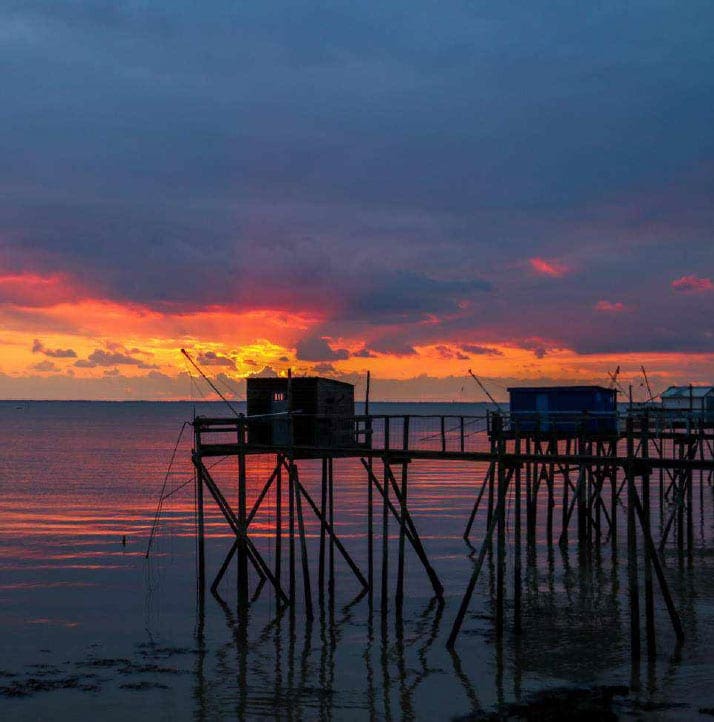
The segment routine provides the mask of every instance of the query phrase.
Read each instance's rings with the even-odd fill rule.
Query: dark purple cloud
[[[702,1],[629,4],[611,0],[586,7],[538,2],[434,5],[422,0],[404,4],[283,2],[247,5],[218,0],[209,6],[181,0],[161,6],[103,2],[53,3],[46,0],[10,0],[0,10],[3,105],[0,109],[0,269],[64,272],[106,298],[181,311],[212,305],[304,309],[325,313],[324,337],[359,337],[368,341],[365,352],[409,353],[418,344],[514,342],[540,353],[557,343],[583,351],[711,351],[713,293],[694,293],[714,272],[710,235],[714,219],[714,60],[710,39],[714,8]],[[318,351],[307,338],[302,358],[330,362],[341,351]],[[602,300],[627,308],[628,314],[596,311]],[[4,291],[14,303],[18,292],[13,282]],[[58,295],[38,288],[40,300]],[[105,350],[133,360],[138,354]]]
[[[222,366],[229,367],[235,369],[235,361],[229,358],[212,351],[198,353],[198,361],[199,365]],[[249,362],[245,362],[254,365],[254,362]]]
[[[44,346],[44,345],[40,340],[36,339],[33,341],[32,352],[35,353],[39,353],[52,358],[76,358],[77,354],[73,349],[50,349]]]
[[[313,336],[301,340],[296,347],[296,359],[304,361],[320,361],[341,360],[349,358],[349,352],[344,349],[333,349],[324,338]]]
[[[87,359],[79,359],[73,365],[80,368],[111,367],[116,366],[135,366],[141,369],[158,369],[156,365],[150,364],[122,350],[115,350],[119,346],[114,346],[108,350],[97,349],[88,355]]]

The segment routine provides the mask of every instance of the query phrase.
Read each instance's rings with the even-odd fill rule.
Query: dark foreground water
[[[708,719],[705,710],[714,707],[714,577],[712,573],[712,489],[706,486],[703,509],[697,507],[694,564],[680,564],[675,553],[667,553],[667,573],[688,637],[678,651],[661,602],[657,596],[658,657],[633,678],[629,661],[626,564],[612,565],[608,546],[590,568],[579,567],[576,550],[548,549],[541,528],[535,558],[524,559],[524,634],[514,637],[509,626],[502,645],[493,636],[492,564],[484,570],[454,656],[444,644],[475,559],[460,536],[485,469],[474,464],[414,462],[410,469],[411,510],[429,555],[448,593],[445,606],[435,604],[422,568],[408,549],[406,601],[401,626],[390,608],[385,628],[378,607],[371,620],[366,598],[354,600],[360,588],[341,558],[336,561],[336,598],[306,624],[301,601],[292,624],[288,614],[276,618],[275,598],[266,586],[244,619],[237,616],[234,570],[226,576],[217,599],[208,593],[202,613],[196,597],[193,487],[189,462],[190,432],[184,436],[167,488],[179,490],[165,502],[159,533],[149,560],[143,558],[163,478],[180,426],[194,414],[191,404],[125,403],[0,403],[0,720],[250,719],[476,719],[548,698],[577,719],[581,695],[566,690],[615,688],[590,695],[623,719]],[[356,459],[335,462],[335,527],[359,565],[366,568],[366,488],[364,472]],[[212,578],[232,540],[226,526],[212,510],[208,527],[208,574]],[[271,533],[275,511],[272,494],[251,529],[259,547],[272,562]],[[375,412],[483,413],[479,405],[384,405]],[[247,466],[252,497],[270,474],[272,459],[258,458]],[[319,465],[305,462],[300,467],[302,482],[318,497]],[[307,513],[311,560],[316,562],[319,528]],[[214,472],[228,485],[236,472],[224,462]],[[472,538],[477,546],[483,534],[484,517],[480,514]],[[508,538],[508,574],[512,576],[513,537]],[[202,405],[197,412],[222,413],[221,406]],[[391,547],[391,571],[396,569],[396,540]]]

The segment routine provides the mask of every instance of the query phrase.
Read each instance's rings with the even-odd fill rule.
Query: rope
[[[182,426],[179,433],[164,477],[159,499],[147,547],[145,558],[148,558],[152,544],[158,525],[164,499],[164,495],[169,476],[185,429],[189,422],[185,421]]]

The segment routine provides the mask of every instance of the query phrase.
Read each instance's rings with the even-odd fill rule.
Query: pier
[[[638,660],[645,640],[648,655],[655,655],[658,624],[670,624],[680,643],[687,637],[665,576],[664,551],[674,546],[681,564],[694,564],[694,498],[703,506],[714,475],[714,420],[707,415],[643,407],[612,415],[550,413],[548,418],[491,412],[484,416],[358,415],[351,417],[290,412],[257,416],[198,418],[193,421],[199,592],[203,595],[208,583],[205,555],[204,508],[210,496],[235,538],[220,567],[211,573],[210,589],[216,591],[233,560],[237,564],[238,605],[248,605],[250,568],[261,586],[270,585],[279,604],[294,614],[301,588],[304,613],[311,620],[316,606],[335,593],[335,563],[339,559],[350,568],[357,594],[368,596],[370,610],[402,614],[407,554],[413,554],[438,603],[447,594],[462,597],[446,643],[451,649],[456,645],[486,558],[495,558],[495,633],[498,639],[509,624],[516,634],[521,630],[522,558],[535,543],[536,528],[544,521],[548,545],[576,546],[578,564],[585,566],[606,553],[627,565],[631,654]],[[410,468],[421,460],[441,463],[467,462],[487,472],[474,482],[472,512],[463,522],[464,553],[475,553],[475,564],[465,589],[446,589],[421,539],[417,520],[410,510]],[[357,459],[364,470],[364,540],[341,539],[334,526],[336,468],[343,458]],[[251,531],[269,494],[273,494],[271,564],[252,540]],[[246,480],[249,466],[269,458],[271,470],[255,499],[248,501]],[[319,495],[310,492],[301,480],[301,463],[319,460],[322,478]],[[235,474],[229,488],[214,477],[211,464],[217,459],[235,459]],[[319,525],[319,546],[307,544],[305,516],[313,515]],[[512,596],[507,609],[506,540],[513,548]],[[359,568],[350,547],[367,543],[366,568]],[[655,595],[662,598],[668,618],[655,620]],[[474,539],[474,520],[485,514],[485,534]],[[396,560],[389,557],[390,535],[399,542]]]

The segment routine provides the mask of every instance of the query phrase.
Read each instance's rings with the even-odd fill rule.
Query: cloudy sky
[[[360,380],[371,369],[377,398],[467,400],[484,398],[466,375],[469,367],[487,379],[498,396],[509,383],[567,381],[604,383],[617,365],[638,390],[643,364],[656,391],[674,382],[714,382],[714,6],[709,2],[458,2],[186,2],[3,0],[0,17],[0,398],[185,398],[193,393],[179,349],[185,346],[205,368],[241,393],[240,379],[251,373],[320,373]]]

